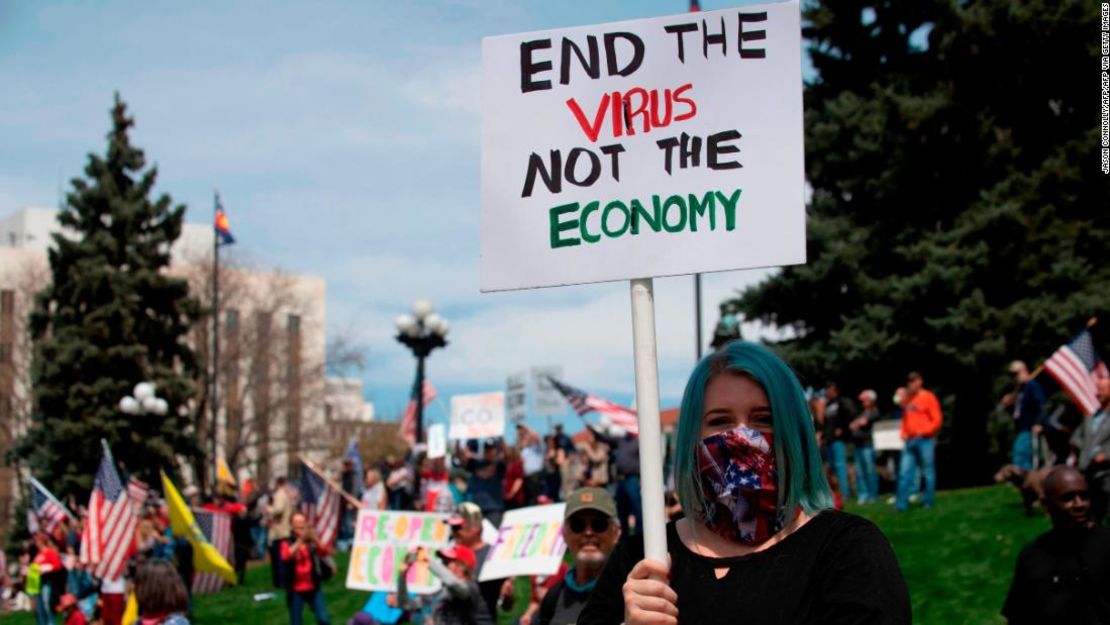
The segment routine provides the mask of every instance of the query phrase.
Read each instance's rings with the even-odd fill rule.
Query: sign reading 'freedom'
[[[800,21],[797,1],[653,19],[486,38],[482,49],[482,196],[481,285],[484,292],[805,262],[805,235]]]

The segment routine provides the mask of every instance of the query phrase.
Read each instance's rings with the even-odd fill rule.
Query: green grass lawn
[[[1034,517],[1026,517],[1017,491],[1008,485],[939,492],[935,508],[928,510],[913,508],[904,513],[896,513],[891,505],[876,503],[860,506],[849,505],[848,510],[871,519],[882,529],[893,545],[911,595],[914,623],[929,624],[980,624],[1005,623],[999,613],[1008,589],[1017,555],[1025,544],[1049,528],[1048,518],[1041,513]]]
[[[1044,516],[1025,518],[1018,494],[1009,485],[941,492],[932,510],[913,509],[897,515],[889,504],[877,503],[860,506],[849,505],[848,510],[871,519],[880,526],[892,542],[910,590],[915,623],[945,625],[1003,623],[999,612],[1009,584],[1015,559],[1022,546],[1049,526]],[[268,566],[249,569],[246,585],[216,594],[197,597],[195,605],[195,623],[202,625],[244,624],[257,625],[288,622],[281,594],[268,601],[254,602],[253,594],[271,591]],[[349,617],[365,603],[367,593],[344,590],[342,574],[324,584],[332,624],[344,625]],[[0,616],[1,625],[31,625],[34,621],[31,614]],[[513,613],[500,619],[502,625],[512,623]],[[518,597],[523,598],[525,587],[518,583]],[[345,571],[346,559],[340,556],[340,571]],[[518,601],[518,610],[523,609],[523,601]],[[311,616],[306,613],[306,622],[312,622]]]

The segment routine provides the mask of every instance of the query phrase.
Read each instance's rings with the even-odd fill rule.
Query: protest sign
[[[645,556],[662,561],[667,557],[665,529],[653,282],[655,276],[805,263],[805,233],[800,9],[796,0],[726,10],[488,38],[482,45],[481,288],[484,292],[629,279],[640,447]]]
[[[527,381],[525,373],[518,373],[508,377],[506,383],[506,410],[508,418],[514,422],[519,422],[524,420],[527,415]]]
[[[505,392],[498,391],[488,393],[468,395],[456,395],[451,398],[451,417],[449,435],[450,440],[476,439],[503,436],[505,424]]]
[[[805,235],[800,16],[796,0],[701,13],[485,38],[482,44],[481,290],[494,291],[800,263],[805,261]]]
[[[432,459],[446,457],[447,443],[446,429],[444,425],[439,423],[428,426],[427,431],[427,458]]]
[[[519,575],[551,575],[557,571],[562,561],[566,546],[561,533],[565,504],[554,504],[515,509],[505,512],[496,540],[492,545],[479,575],[479,582]]]
[[[533,414],[540,416],[555,416],[563,414],[566,409],[566,402],[564,398],[552,384],[550,379],[562,379],[562,367],[554,366],[544,366],[542,367],[532,367],[531,372],[533,391]]]
[[[419,549],[435,550],[447,546],[450,536],[446,521],[449,515],[439,514],[361,509],[357,518],[346,583],[347,589],[396,591],[397,576],[403,568],[403,560],[410,550]],[[410,591],[419,594],[437,592],[442,584],[430,571],[425,563],[418,561],[411,569],[407,580]]]

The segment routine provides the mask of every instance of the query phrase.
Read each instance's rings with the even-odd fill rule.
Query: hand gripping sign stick
[[[630,280],[637,413],[639,425],[642,513],[645,557],[663,563],[667,563],[667,552],[664,509],[663,465],[659,401],[659,390],[654,305],[653,278],[643,278]]]

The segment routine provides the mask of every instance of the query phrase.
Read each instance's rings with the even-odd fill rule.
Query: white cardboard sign
[[[447,440],[446,429],[444,425],[439,423],[428,426],[427,431],[427,458],[432,459],[441,458],[446,456],[447,446]]]
[[[485,38],[482,45],[481,289],[494,291],[801,263],[805,262],[802,76],[799,5],[791,1],[641,20]]]
[[[448,437],[452,440],[478,439],[503,436],[505,427],[505,393],[501,391],[469,395],[456,395],[451,397],[451,419]]]
[[[520,575],[551,575],[557,571],[562,561],[566,546],[562,536],[562,529],[565,503],[526,507],[508,511],[504,515],[499,530],[481,569],[478,580],[485,581]]]

